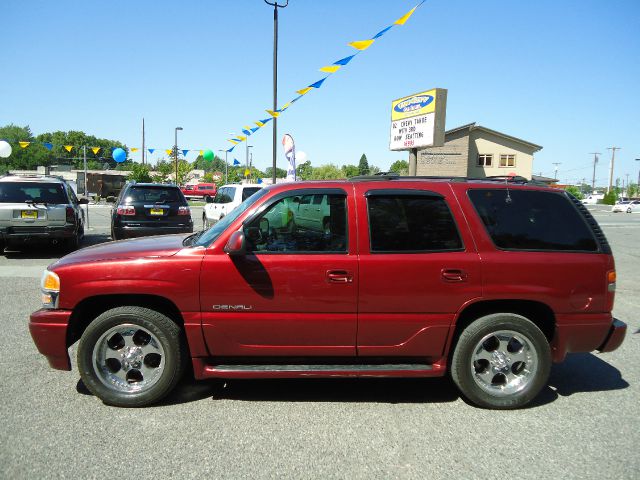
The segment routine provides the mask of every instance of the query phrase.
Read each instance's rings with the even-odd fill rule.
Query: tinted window
[[[374,193],[367,197],[370,232],[371,252],[425,252],[458,250],[462,248],[462,243],[450,211],[444,199],[438,196],[424,195],[398,195],[390,194],[378,195]]]
[[[67,204],[68,200],[65,191],[64,185],[59,183],[12,182],[4,182],[0,184],[0,203],[19,203],[30,202],[54,204]]]
[[[214,199],[214,203],[228,203],[232,202],[235,194],[235,187],[224,187],[219,190]]]
[[[307,222],[304,227],[298,224],[295,218],[300,206],[299,197],[293,195],[280,199],[266,209],[260,216],[244,227],[248,251],[259,253],[342,253],[347,252],[347,227],[346,194],[327,194],[327,210],[318,213],[319,217],[317,222]]]
[[[468,194],[495,245],[502,249],[529,250],[592,251],[598,250],[595,238],[585,221],[564,194],[551,192],[497,189],[487,190],[470,190]]]
[[[124,200],[125,203],[143,202],[156,203],[170,203],[179,202],[184,203],[183,197],[180,191],[176,187],[160,186],[132,186],[125,195]]]
[[[259,187],[248,187],[243,189],[242,194],[242,201],[246,200],[248,198],[255,193],[262,189]]]

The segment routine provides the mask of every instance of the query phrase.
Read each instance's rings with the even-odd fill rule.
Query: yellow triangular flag
[[[339,65],[332,65],[330,66],[326,66],[319,69],[320,71],[330,73],[334,73],[342,67]]]
[[[251,129],[251,127],[249,126],[244,126],[243,128],[250,131]]]
[[[64,148],[69,152],[71,152],[73,148],[73,146],[67,145],[65,145]]]
[[[172,149],[166,149],[165,151],[169,156],[172,155],[173,151]]]
[[[266,110],[266,112],[270,114],[272,117],[276,118],[278,117],[280,113],[272,110]]]
[[[246,177],[250,175],[250,173],[251,173],[249,169],[245,169],[244,176]]]
[[[29,146],[30,142],[20,141],[18,142],[21,148],[27,148]]]
[[[101,147],[92,147],[91,149],[96,156],[101,149]]]
[[[239,142],[232,139],[228,139],[228,141],[235,145],[239,143]]]
[[[283,111],[287,109],[291,104],[291,102],[287,102],[284,106],[279,109],[282,111]]]
[[[348,44],[350,46],[351,46],[356,49],[361,51],[365,50],[371,46],[371,45],[374,41],[374,39],[368,39],[370,40],[355,41]]]
[[[312,87],[306,87],[302,89],[301,89],[295,92],[298,93],[300,95],[304,95],[310,91],[311,89],[312,91]]]
[[[199,150],[199,155],[202,156],[204,151],[203,150]]]
[[[253,122],[259,127],[263,127],[265,125],[264,123],[260,121],[255,121],[257,122]]]
[[[409,12],[399,19],[394,22],[395,25],[404,25],[408,19],[409,19],[416,9],[418,7],[413,7]]]
[[[131,151],[132,153],[137,151],[140,149],[138,148],[131,148]]]
[[[238,135],[237,138],[241,141],[247,140],[246,139],[247,137],[245,136]]]

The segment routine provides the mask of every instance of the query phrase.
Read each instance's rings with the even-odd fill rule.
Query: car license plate
[[[153,215],[163,215],[164,211],[163,209],[152,208],[151,210],[150,208],[150,214]]]
[[[21,211],[21,218],[26,219],[36,219],[38,218],[38,214],[37,210],[26,210]]]

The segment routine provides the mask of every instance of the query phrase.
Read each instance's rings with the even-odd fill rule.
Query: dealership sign
[[[407,150],[435,146],[442,146],[444,142],[444,131],[446,108],[446,100],[447,90],[437,88],[392,101],[390,143],[390,150]]]

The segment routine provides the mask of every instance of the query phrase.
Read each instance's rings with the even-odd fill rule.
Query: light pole
[[[636,189],[636,197],[640,198],[640,169],[639,167],[638,176],[638,181]],[[639,161],[640,163],[640,158],[636,158],[635,161]]]
[[[219,149],[218,152],[224,152],[225,154],[225,184],[229,183],[228,182],[228,167],[227,156],[228,154],[227,150],[221,149]]]
[[[278,8],[284,8],[288,6],[288,0],[284,5],[278,4],[278,1],[271,2],[264,0],[268,5],[274,6],[274,39],[273,62],[273,111],[277,111],[277,57],[278,35]],[[276,165],[277,133],[277,117],[273,116],[273,130],[272,153],[272,181],[274,185],[276,182]]]
[[[249,146],[247,141],[247,143],[246,148],[246,170],[249,170],[249,178],[251,174],[251,170],[249,168],[249,149],[254,147],[250,145]]]
[[[175,130],[175,136],[174,151],[175,171],[175,184],[178,185],[178,162],[177,158],[178,154],[177,137],[177,132],[178,130],[182,131],[184,129],[181,127],[176,127]]]

